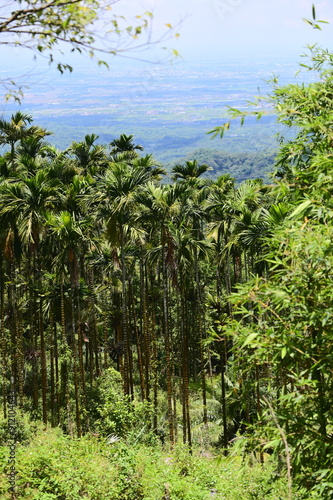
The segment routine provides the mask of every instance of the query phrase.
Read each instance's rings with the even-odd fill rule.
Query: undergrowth
[[[148,446],[141,443],[131,444],[122,439],[112,443],[93,435],[87,435],[79,439],[74,439],[64,435],[60,429],[43,429],[39,427],[38,431],[30,433],[30,439],[18,443],[16,453],[17,485],[15,500],[78,500],[82,498],[89,500],[250,500],[285,500],[287,496],[287,486],[284,474],[278,475],[274,462],[269,459],[262,465],[255,461],[249,462],[238,456],[224,457],[216,453],[207,452],[203,455],[199,450],[190,454],[187,447],[179,445],[172,450],[165,448],[160,444]],[[8,490],[9,484],[6,476],[8,453],[8,446],[4,442],[0,449],[0,499],[5,500],[13,499]],[[304,494],[295,492],[293,500],[306,498]]]

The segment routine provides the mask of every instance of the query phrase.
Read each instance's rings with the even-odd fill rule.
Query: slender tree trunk
[[[237,249],[236,250],[233,256],[234,260],[234,278],[235,278],[234,282],[234,286],[242,282],[242,264],[241,251]]]
[[[169,437],[172,448],[174,445],[174,435],[173,420],[172,397],[172,383],[171,360],[170,338],[169,329],[169,315],[168,292],[168,284],[166,262],[166,249],[165,244],[163,244],[162,253],[162,269],[163,291],[163,322],[164,338],[165,348],[166,368],[167,390],[168,419],[169,425]]]
[[[205,367],[204,353],[203,344],[203,329],[202,324],[204,320],[204,312],[200,281],[198,263],[197,254],[195,251],[195,274],[196,286],[197,308],[196,313],[197,319],[197,323],[199,335],[199,341],[200,363],[201,380],[202,390],[203,412],[203,422],[206,428],[208,423],[207,408],[206,384]]]
[[[57,329],[57,325],[55,322],[53,331],[54,337],[54,342],[55,364],[55,372],[56,394],[56,403],[57,415],[56,424],[59,425],[60,419],[60,386],[59,365],[59,357],[58,346]]]
[[[200,361],[201,377],[202,391],[203,413],[203,422],[206,427],[208,423],[207,408],[207,402],[206,383],[205,362],[204,355],[203,340],[204,340],[203,336],[203,332],[202,323],[200,316],[199,316],[198,320],[198,324],[200,336]]]
[[[257,363],[255,368],[256,388],[256,403],[258,416],[260,419],[262,412],[261,408],[260,395],[260,378],[259,367]],[[262,448],[260,448],[260,463],[264,464],[264,458],[262,450]]]
[[[65,406],[66,410],[67,424],[67,429],[70,430],[71,428],[71,410],[69,394],[68,387],[68,372],[67,374],[68,366],[68,347],[66,335],[65,308],[64,286],[62,282],[60,286],[61,310],[61,359],[62,357],[61,366],[61,403]]]
[[[129,372],[129,392],[131,400],[134,401],[134,391],[133,372],[133,358],[132,351],[128,342],[127,350],[128,352],[128,358],[129,364],[128,362]]]
[[[184,301],[185,301],[182,288],[181,287],[180,294],[180,301],[181,305],[179,322],[180,326],[181,350],[181,391],[182,413],[182,417],[183,439],[183,444],[186,444],[187,440],[187,430],[186,407],[186,396],[185,383],[186,377],[185,373],[186,363],[185,338],[186,325],[184,324],[185,320],[185,306]]]
[[[32,283],[30,283],[29,292],[29,310],[30,332],[31,352],[32,374],[32,384],[33,404],[33,408],[36,412],[38,408],[39,393],[38,370],[37,356],[38,348],[38,328],[36,318],[38,307],[36,300],[36,293],[33,287]],[[35,274],[35,258],[33,258],[33,270],[29,265],[28,271],[32,278]],[[30,258],[29,263],[30,265]]]
[[[109,347],[108,328],[109,318],[106,312],[107,310],[107,298],[106,294],[103,294],[102,301],[104,313],[103,322],[103,335],[104,355],[104,369],[108,369],[108,357]]]
[[[19,404],[20,408],[23,408],[24,386],[24,347],[23,324],[23,320],[22,305],[17,310],[17,318],[18,324],[17,322],[18,334],[18,381],[19,389],[18,394]],[[24,290],[22,287],[19,295],[20,305],[23,301]]]
[[[124,395],[128,395],[130,393],[129,378],[129,364],[128,341],[128,328],[127,311],[126,288],[126,278],[125,255],[125,246],[123,230],[121,230],[121,255],[122,277],[122,340],[124,344],[123,370]]]
[[[2,363],[3,385],[3,409],[4,419],[7,420],[7,344],[5,331],[5,327],[4,300],[4,291],[3,260],[1,255],[0,260],[0,318],[1,326],[0,324],[1,340],[1,359]]]
[[[80,291],[79,287],[80,279],[80,268],[78,258],[76,253],[74,250],[70,250],[69,255],[68,267],[70,278],[70,294],[71,316],[71,321],[72,339],[70,343],[71,351],[71,358],[70,358],[73,367],[75,403],[75,412],[76,432],[78,437],[81,437],[82,433],[81,418],[81,400],[80,361],[78,353],[79,351],[79,344],[82,346],[80,335],[81,330],[80,323],[81,320],[80,315]]]
[[[137,318],[136,316],[136,312],[134,300],[132,283],[130,280],[129,285],[130,304],[131,310],[130,308],[130,313],[133,319],[133,326],[134,328],[137,347],[138,366],[139,370],[140,384],[141,395],[141,399],[144,400],[146,396],[145,393],[145,385],[143,365],[143,360],[141,345],[141,340],[139,335]]]
[[[51,427],[55,427],[55,420],[56,407],[55,409],[56,403],[56,399],[55,382],[55,378],[54,357],[54,346],[51,345],[50,350],[50,392],[51,398],[50,402],[51,410]]]
[[[183,422],[183,439],[184,445],[187,441],[190,451],[192,447],[191,430],[191,426],[189,406],[189,360],[188,337],[189,326],[188,315],[188,309],[186,306],[184,295],[184,291],[181,289],[181,306],[182,316],[181,323],[182,345],[182,386],[183,390],[182,401],[183,406],[182,410]]]
[[[224,455],[227,456],[228,452],[228,447],[227,424],[227,415],[226,392],[226,388],[225,377],[226,365],[225,361],[226,355],[226,340],[227,339],[223,338],[221,344],[221,351],[220,355],[221,365],[221,379],[222,399],[221,404],[222,402],[222,412],[223,434],[223,441]]]
[[[186,423],[187,433],[187,440],[190,451],[192,450],[192,442],[191,425],[190,416],[189,393],[189,353],[188,330],[188,320],[187,322],[187,328],[185,329],[184,342],[184,388],[185,410]]]
[[[75,302],[77,310],[75,325],[77,329],[76,365],[77,367],[78,391],[79,395],[78,401],[81,406],[85,411],[86,409],[86,385],[84,365],[83,354],[83,345],[84,341],[83,336],[81,314],[81,309],[80,296],[77,282],[76,291],[76,300]],[[86,410],[85,413],[86,419],[84,425],[84,430],[89,430],[89,418],[88,413]],[[77,422],[79,422],[79,430],[82,434],[82,422],[80,414],[77,418]]]
[[[16,317],[16,305],[17,301],[16,294],[16,290],[14,280],[14,265],[11,261],[10,266],[10,274],[9,278],[11,283],[9,289],[9,302],[12,308],[12,319],[10,329],[10,364],[11,389],[12,394],[15,394],[16,399],[17,373],[17,356],[16,352],[17,346],[17,335],[16,326],[17,322]]]
[[[145,397],[149,402],[150,390],[150,380],[151,358],[151,344],[150,340],[152,335],[149,330],[149,324],[147,304],[147,273],[145,272],[145,268],[142,255],[141,254],[140,261],[140,282],[141,304],[141,323],[142,327],[143,345],[144,346],[143,353],[145,381]]]
[[[43,421],[46,426],[47,423],[47,377],[46,358],[45,337],[43,317],[42,308],[42,299],[40,295],[39,302],[39,327],[40,339],[41,361],[41,368],[42,390],[42,409]],[[40,291],[41,294],[41,288]]]
[[[156,332],[155,311],[156,310],[152,309],[151,316],[151,322],[150,326],[152,338],[152,363],[151,363],[153,375],[153,403],[154,407],[153,424],[153,428],[156,432],[158,425],[158,375],[157,371],[158,367],[157,362],[157,343]]]
[[[95,293],[94,276],[93,269],[89,269],[88,276],[89,287],[91,295],[90,305],[91,323],[91,336],[90,340],[93,359],[91,360],[95,366],[95,372],[96,376],[100,376],[100,371],[98,354],[99,348],[99,341],[97,331],[95,309]],[[94,373],[93,367],[91,369]],[[92,375],[93,378],[93,372]]]
[[[52,426],[54,427],[58,425],[60,420],[60,406],[59,375],[58,343],[57,334],[57,325],[54,319],[54,313],[52,307],[51,309],[50,315],[51,339],[50,355],[51,367],[51,399],[54,401],[53,406],[54,407],[52,419]]]
[[[74,382],[75,398],[76,420],[76,429],[78,437],[81,437],[82,431],[81,427],[80,404],[80,386],[78,364],[78,351],[77,346],[80,341],[76,333],[76,327],[78,320],[76,313],[76,298],[78,301],[78,288],[77,283],[73,283],[72,279],[71,289],[72,301],[72,327],[73,341],[72,346],[73,360]]]

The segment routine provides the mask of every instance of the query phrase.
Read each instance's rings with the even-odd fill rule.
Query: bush
[[[153,439],[149,430],[149,423],[151,420],[153,408],[149,402],[132,401],[130,397],[123,395],[121,375],[114,368],[108,368],[99,380],[98,390],[96,399],[97,407],[97,417],[94,426],[96,430],[104,436],[109,436],[118,438],[123,437],[129,442],[140,440],[149,440]]]
[[[157,446],[153,447],[140,444],[128,446],[124,440],[111,444],[92,435],[87,435],[79,439],[74,439],[64,435],[60,429],[46,429],[33,436],[30,443],[25,445],[21,444],[17,447],[17,500],[78,500],[82,498],[86,500],[181,500],[254,500],[285,500],[287,496],[286,479],[276,474],[275,462],[268,462],[263,465],[255,462],[251,465],[243,462],[240,457],[225,458],[211,455],[202,456],[195,452],[191,455],[187,447],[180,445],[168,453]],[[7,461],[9,451],[5,448],[0,448],[0,496],[1,500],[11,500],[4,465]],[[294,494],[293,500],[307,498],[302,494]]]
[[[143,496],[140,478],[136,471],[134,458],[132,456],[119,458],[110,454],[110,447],[93,436],[88,435],[80,439],[74,439],[64,435],[59,429],[50,429],[39,433],[28,446],[21,446],[17,447],[16,467],[18,472],[17,479],[17,499],[28,498],[32,500],[78,500],[82,498],[89,500],[140,500]],[[0,496],[2,500],[9,499],[8,484],[3,469],[0,479]]]
[[[15,408],[15,423],[16,421],[15,430],[15,438],[16,442],[25,443],[29,441],[43,425],[42,422],[36,421],[31,420],[28,414],[23,412],[17,408]],[[3,412],[3,408],[0,406],[0,446],[5,446],[9,443],[8,420],[4,418]]]

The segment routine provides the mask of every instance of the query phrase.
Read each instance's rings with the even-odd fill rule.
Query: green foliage
[[[40,500],[48,498],[56,500],[78,500],[83,497],[93,500],[111,500],[118,499],[121,487],[117,485],[115,479],[117,474],[115,465],[111,465],[107,459],[102,445],[98,443],[96,439],[88,436],[80,441],[73,440],[65,436],[58,430],[46,430],[35,437],[27,447],[18,447],[16,467],[18,471],[17,482],[18,498],[34,498]],[[4,484],[0,494],[5,495]]]
[[[90,404],[92,408],[92,415],[95,420],[95,429],[104,436],[109,436],[115,438],[124,437],[127,441],[132,442],[139,440],[143,441],[151,439],[149,425],[149,421],[152,415],[152,407],[150,403],[146,401],[140,402],[136,400],[132,401],[129,395],[124,397],[122,379],[120,373],[113,368],[109,368],[98,381],[97,393],[92,400]]]
[[[201,456],[195,452],[191,455],[186,446],[177,446],[174,452],[161,451],[158,446],[152,447],[134,445],[130,446],[121,441],[111,445],[91,435],[76,439],[63,435],[59,429],[47,429],[33,436],[28,444],[18,446],[16,465],[18,471],[16,500],[26,499],[45,500],[78,500],[83,497],[89,500],[160,500],[168,496],[173,500],[207,500],[211,498],[230,500],[243,499],[277,500],[285,498],[285,483],[277,476],[274,480],[274,464],[267,463],[263,466],[257,463],[252,464],[242,463],[240,457],[228,459],[211,455]],[[5,476],[5,469],[7,450],[0,448],[2,459],[0,473],[0,496],[5,500],[9,500],[8,485]],[[295,499],[300,498],[296,493]]]
[[[333,392],[332,373],[333,314],[332,145],[332,62],[325,53],[313,48],[312,64],[321,71],[321,81],[305,86],[274,87],[272,97],[280,122],[298,131],[279,151],[275,185],[266,187],[261,180],[248,180],[238,186],[226,171],[216,181],[200,179],[208,167],[196,160],[174,167],[175,184],[159,186],[161,171],[150,154],[140,158],[131,134],[111,142],[109,150],[93,145],[98,137],[90,134],[63,153],[49,149],[42,140],[45,130],[26,128],[32,118],[18,115],[10,122],[1,121],[2,141],[12,149],[3,158],[0,183],[1,253],[1,360],[4,386],[13,380],[19,406],[41,415],[45,425],[62,426],[72,438],[46,431],[35,436],[24,418],[18,425],[18,437],[24,442],[31,437],[31,445],[18,447],[19,488],[23,496],[75,500],[79,497],[125,499],[164,498],[190,500],[211,498],[292,499],[294,486],[303,488],[300,498],[331,498],[333,478],[332,417]],[[211,453],[210,445],[220,437],[225,453],[236,443],[232,458],[218,461]],[[172,451],[161,451],[156,435],[160,429],[164,447],[167,430]],[[251,463],[240,464],[237,447],[251,457]],[[277,457],[279,469],[267,458],[270,452]],[[97,433],[102,443],[91,440],[89,429]],[[84,471],[88,457],[94,456],[95,464]],[[198,444],[205,458],[195,454]],[[256,463],[269,460],[265,468]],[[177,447],[181,437],[186,446]],[[226,163],[225,155],[215,156]],[[4,440],[5,424],[0,426]],[[108,476],[103,483],[101,471]],[[213,386],[218,376],[219,388]]]
[[[276,152],[272,151],[254,152],[247,151],[245,152],[233,152],[214,150],[210,150],[202,148],[189,153],[188,157],[197,160],[200,164],[205,163],[210,166],[211,171],[205,175],[213,179],[215,179],[224,174],[229,174],[240,182],[246,179],[250,179],[263,178],[267,180],[268,176],[272,171],[275,163]]]
[[[228,320],[223,331],[233,341],[235,357],[239,360],[239,374],[246,382],[244,394],[247,401],[255,395],[257,402],[257,416],[247,420],[247,433],[252,435],[254,446],[262,450],[273,449],[283,460],[289,483],[289,498],[291,498],[291,480],[308,491],[303,497],[328,499],[332,497],[332,474],[333,452],[331,436],[333,425],[330,409],[333,401],[332,358],[333,297],[331,284],[333,279],[332,238],[333,234],[331,225],[333,180],[331,173],[332,140],[331,113],[332,66],[325,51],[313,47],[309,67],[320,71],[320,81],[309,85],[275,86],[272,98],[281,122],[290,127],[297,126],[297,137],[281,146],[278,157],[278,177],[281,179],[274,189],[277,199],[290,204],[290,214],[285,217],[265,241],[267,249],[264,258],[269,265],[269,273],[251,279],[229,298],[233,306],[234,317]]]
[[[232,322],[228,328],[229,333],[237,328],[237,334],[234,338],[236,350],[242,350],[247,359],[250,374],[253,365],[260,366],[261,384],[268,384],[268,394],[274,408],[262,403],[266,408],[260,425],[265,428],[264,448],[281,442],[279,450],[283,452],[281,431],[277,428],[277,420],[286,436],[291,455],[293,472],[297,481],[320,492],[323,499],[331,496],[331,467],[333,456],[330,434],[333,424],[330,411],[333,395],[330,374],[333,368],[331,354],[333,338],[331,333],[333,325],[333,296],[331,284],[333,276],[332,241],[333,232],[331,227],[312,222],[295,222],[275,233],[271,240],[271,252],[268,256],[273,271],[269,280],[255,279],[242,286],[238,294],[231,299],[243,317],[242,322]],[[258,433],[263,433],[259,426]]]
[[[36,433],[36,432],[41,430],[42,424],[40,421],[32,420],[29,415],[18,408],[15,408],[15,441],[23,444],[31,440]],[[6,446],[11,438],[8,432],[8,420],[4,418],[3,413],[3,409],[1,406],[0,421],[0,446]]]

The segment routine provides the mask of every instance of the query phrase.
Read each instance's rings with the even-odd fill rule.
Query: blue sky
[[[197,56],[214,57],[231,57],[244,55],[254,57],[258,54],[291,55],[299,56],[306,44],[317,42],[329,48],[332,38],[332,25],[323,25],[323,31],[313,30],[301,18],[311,18],[313,0],[157,0],[149,0],[145,3],[132,0],[118,3],[117,9],[127,5],[125,10],[134,8],[138,10],[139,6],[152,8],[155,14],[157,31],[164,22],[176,23],[180,19],[184,19],[180,31],[181,36],[174,45],[185,58],[193,58]],[[333,23],[333,4],[332,0],[315,1],[317,18]]]
[[[168,46],[177,49],[185,60],[202,59],[223,59],[242,56],[253,58],[263,55],[272,56],[286,55],[298,58],[306,44],[316,42],[330,49],[331,44],[333,24],[333,0],[319,0],[315,2],[318,19],[323,19],[332,23],[328,25],[323,25],[323,31],[313,30],[301,19],[305,17],[310,18],[313,0],[124,0],[120,0],[113,7],[114,12],[130,18],[134,14],[139,14],[147,10],[154,11],[154,35],[157,39],[164,31],[166,22],[175,25],[181,21],[179,28],[180,38],[167,41]],[[23,54],[22,49],[5,49],[0,46],[0,59],[2,68],[14,63],[20,66],[27,66],[31,63],[32,53]],[[147,52],[141,57],[149,57],[152,53]],[[157,54],[165,54],[160,50],[154,49]]]
[[[156,39],[165,31],[165,23],[176,25],[181,21],[179,28],[180,37],[166,42],[168,46],[177,49],[185,62],[208,60],[216,61],[230,59],[245,58],[249,61],[259,60],[263,55],[272,58],[291,57],[295,64],[295,70],[306,45],[310,43],[318,43],[326,48],[332,48],[333,0],[315,0],[317,19],[323,19],[331,23],[323,26],[323,31],[313,30],[301,18],[310,18],[313,0],[119,0],[113,7],[114,12],[125,16],[130,20],[131,16],[149,10],[154,13],[153,34]],[[50,79],[56,70],[50,70],[46,62],[32,63],[32,53],[18,48],[5,48],[0,46],[0,77],[6,74],[18,81],[18,76],[23,75],[22,81],[33,87],[35,82],[45,77]],[[89,71],[94,71],[96,63],[78,56],[74,59],[64,59]],[[147,59],[164,58],[166,53],[159,48],[147,51],[139,56]],[[111,69],[124,64],[124,60],[117,58],[111,58]],[[26,76],[27,71],[31,71],[32,77]],[[71,78],[75,79],[75,72]]]

